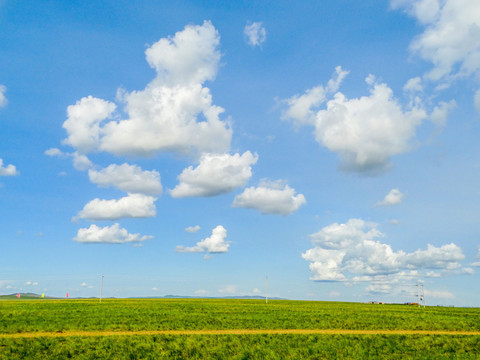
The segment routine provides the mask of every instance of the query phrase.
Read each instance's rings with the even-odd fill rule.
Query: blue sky
[[[270,295],[294,299],[358,301],[415,301],[415,284],[423,282],[427,304],[479,305],[480,229],[480,145],[480,6],[476,0],[438,0],[250,2],[152,1],[145,2],[19,1],[0,0],[0,293],[35,292],[55,296],[99,296],[101,275],[105,275],[104,296],[160,296],[171,294],[198,296],[263,295],[268,273]]]

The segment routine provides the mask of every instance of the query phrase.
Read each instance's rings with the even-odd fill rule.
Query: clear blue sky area
[[[217,296],[264,295],[266,275],[270,295],[289,299],[405,302],[416,301],[417,284],[422,284],[427,305],[480,306],[480,235],[480,4],[479,0],[259,1],[26,1],[0,0],[0,294],[31,292],[63,297],[99,296],[101,278],[104,274],[104,296]]]

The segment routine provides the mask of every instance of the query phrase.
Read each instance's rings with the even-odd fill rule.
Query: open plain
[[[231,358],[235,359],[324,358],[369,358],[402,359],[409,358],[452,359],[480,359],[480,308],[420,307],[415,306],[303,301],[270,301],[266,304],[260,300],[184,299],[106,299],[101,303],[96,299],[82,300],[0,300],[0,358],[11,359],[41,358],[112,359]]]

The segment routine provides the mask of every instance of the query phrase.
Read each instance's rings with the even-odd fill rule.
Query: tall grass
[[[188,336],[139,336],[117,337],[90,337],[19,339],[0,339],[0,359],[169,359],[323,359],[480,359],[480,337],[470,336],[430,336],[368,335],[364,336],[352,335],[228,335],[190,335]]]

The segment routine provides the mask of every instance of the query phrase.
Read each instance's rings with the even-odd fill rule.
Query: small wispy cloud
[[[4,166],[3,161],[4,160],[0,158],[0,176],[14,176],[19,175],[19,173],[14,165],[11,164],[7,165]]]
[[[194,225],[196,226],[192,226],[185,228],[185,231],[191,233],[195,233],[199,231],[200,230],[200,226],[198,225]]]
[[[262,23],[263,22],[254,22],[252,23],[248,22],[244,29],[244,34],[246,35],[248,44],[252,46],[252,47],[259,46],[266,40],[266,32],[265,28]]]
[[[400,204],[402,202],[404,195],[399,189],[392,189],[385,197],[382,201],[376,203],[378,204],[375,205],[382,206],[391,206]]]
[[[7,102],[7,99],[5,95],[6,89],[6,87],[5,86],[0,84],[0,107],[2,107],[6,106]],[[2,5],[0,1],[0,8],[1,6]]]
[[[218,288],[218,292],[222,294],[232,294],[236,293],[237,289],[235,285],[228,285],[223,288],[219,289]]]

